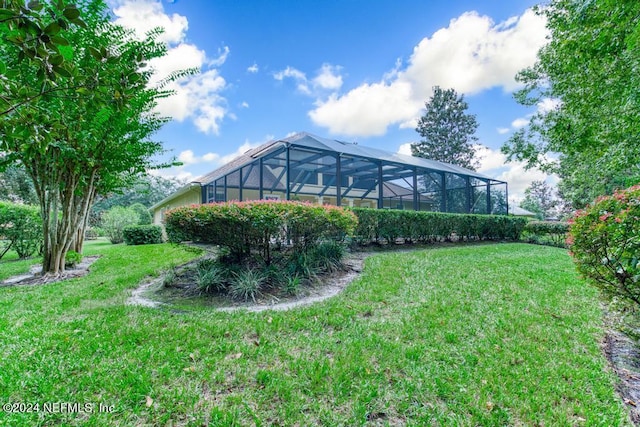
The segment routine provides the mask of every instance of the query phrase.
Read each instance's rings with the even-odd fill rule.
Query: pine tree
[[[478,127],[476,116],[466,112],[468,106],[463,95],[458,95],[454,89],[443,90],[436,85],[433,95],[425,105],[426,111],[420,119],[416,130],[422,138],[421,142],[411,144],[412,155],[460,166],[474,171],[480,165],[475,157],[476,153],[473,145],[477,140],[475,133]]]

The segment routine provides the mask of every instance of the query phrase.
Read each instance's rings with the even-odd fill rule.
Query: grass
[[[440,425],[444,426],[543,425],[629,425],[627,412],[614,390],[615,380],[599,347],[603,336],[602,315],[596,291],[579,280],[565,250],[522,244],[476,245],[374,255],[367,260],[364,273],[341,294],[322,303],[285,312],[223,313],[195,307],[188,311],[125,306],[129,293],[145,277],[192,258],[194,254],[169,245],[90,245],[86,253],[103,253],[86,278],[38,287],[0,288],[0,402],[43,403],[47,402],[93,403],[93,413],[53,413],[9,414],[0,411],[0,425],[87,425],[91,426],[202,425]],[[98,404],[114,407],[113,413],[99,412]]]

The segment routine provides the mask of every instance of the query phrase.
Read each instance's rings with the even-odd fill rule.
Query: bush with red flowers
[[[584,210],[577,212],[572,220],[567,241],[579,272],[610,295],[624,297],[640,305],[640,184],[629,189],[618,191],[610,196],[600,197]]]

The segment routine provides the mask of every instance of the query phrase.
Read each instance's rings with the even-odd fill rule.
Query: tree
[[[61,34],[62,30],[74,25],[86,27],[76,6],[59,0],[44,3],[36,0],[26,4],[24,0],[0,0],[0,34],[6,46],[17,55],[17,59],[34,74],[33,86],[21,86],[19,76],[21,70],[11,66],[16,64],[0,60],[0,75],[5,78],[0,79],[0,116],[12,113],[18,108],[33,101],[46,94],[50,94],[67,89],[53,84],[58,76],[70,76],[74,71],[73,66],[61,52],[59,48],[69,45],[69,41]]]
[[[525,196],[523,200],[520,204],[521,208],[528,210],[537,214],[539,220],[543,220],[547,218],[554,217],[556,214],[556,208],[558,205],[558,201],[554,193],[553,188],[543,181],[533,181],[529,187],[525,191]]]
[[[5,115],[0,119],[0,130],[3,134],[0,151],[7,153],[2,160],[4,164],[20,161],[33,181],[43,219],[44,239],[43,272],[56,275],[64,271],[66,253],[71,249],[81,253],[89,210],[97,194],[106,194],[130,182],[149,168],[160,166],[152,162],[152,157],[163,152],[161,144],[148,139],[166,120],[150,112],[158,99],[169,94],[158,88],[150,88],[148,83],[152,72],[145,63],[166,53],[166,46],[154,41],[160,31],[152,31],[145,40],[137,40],[132,33],[111,23],[106,4],[101,0],[83,0],[78,7],[87,26],[61,27],[57,34],[68,42],[68,46],[59,46],[60,54],[74,72],[62,73],[47,84],[62,88],[55,93],[45,93]],[[3,46],[0,50],[0,58],[11,69],[17,69],[21,72],[12,78],[25,87],[31,87],[39,81],[38,73],[24,61],[18,48]]]
[[[105,231],[111,243],[115,244],[122,243],[124,240],[123,232],[126,227],[139,224],[140,220],[139,214],[135,209],[122,207],[123,206],[115,206],[104,213],[102,223]]]
[[[184,182],[173,178],[166,178],[159,176],[143,175],[136,178],[129,186],[117,189],[109,194],[98,194],[97,200],[92,209],[92,213],[99,215],[103,212],[114,206],[128,206],[139,203],[148,208],[160,201],[184,185]]]
[[[3,172],[0,172],[0,200],[26,204],[37,204],[38,201],[33,184],[31,179],[22,165],[17,164],[15,165],[7,166]]]
[[[640,2],[622,2],[614,0],[552,0],[549,4],[538,9],[538,13],[545,16],[551,35],[549,43],[539,51],[536,63],[518,74],[517,78],[525,87],[514,95],[520,104],[532,106],[552,105],[552,108],[539,108],[532,118],[528,127],[516,132],[502,149],[509,159],[525,161],[529,167],[539,167],[548,172],[558,173],[562,179],[561,187],[563,194],[571,200],[574,208],[581,208],[600,194],[611,194],[617,188],[623,188],[640,181],[640,72]]]
[[[433,95],[425,105],[426,111],[420,119],[416,130],[422,138],[421,142],[411,144],[412,155],[456,165],[469,169],[474,170],[479,166],[473,144],[477,139],[475,133],[478,127],[476,116],[466,112],[468,105],[464,100],[464,95],[458,95],[454,89],[443,90],[436,85]]]

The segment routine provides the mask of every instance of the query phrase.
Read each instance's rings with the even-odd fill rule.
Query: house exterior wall
[[[201,204],[201,186],[194,186],[185,193],[170,200],[168,202],[156,207],[153,211],[153,220],[154,224],[161,225],[164,219],[164,213],[168,210],[179,207],[194,204]]]

